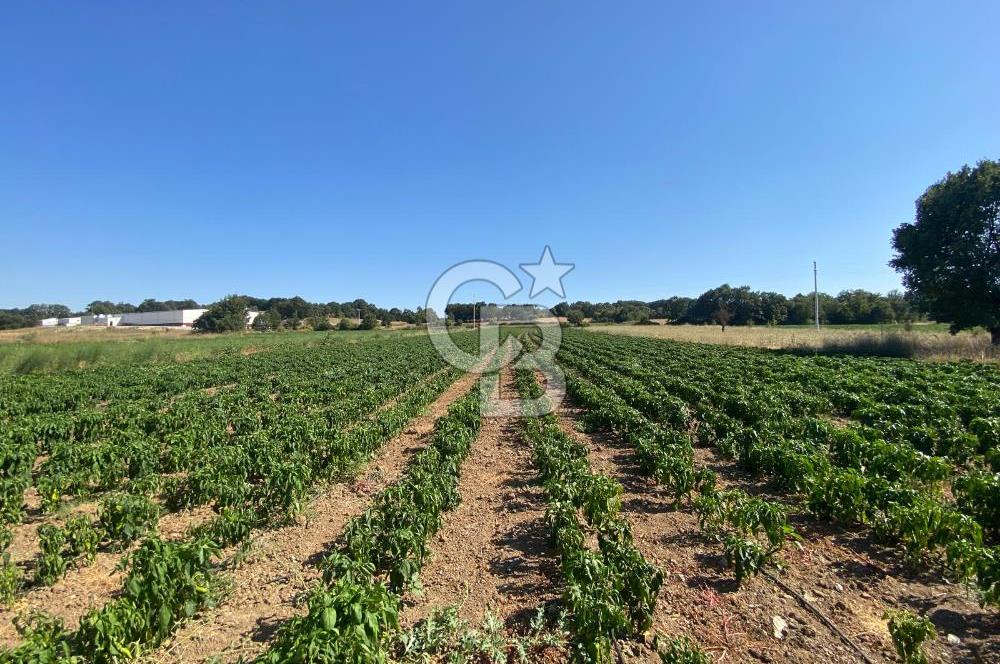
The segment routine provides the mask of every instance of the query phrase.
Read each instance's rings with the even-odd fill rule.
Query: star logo
[[[561,279],[574,268],[575,264],[559,264],[554,261],[550,247],[546,245],[538,263],[532,263],[520,264],[521,269],[530,274],[533,280],[530,295],[531,299],[547,290],[561,298],[566,298]]]

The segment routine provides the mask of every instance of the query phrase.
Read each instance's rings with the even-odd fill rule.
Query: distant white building
[[[89,314],[77,317],[61,318],[51,318],[40,321],[41,325],[46,327],[55,326],[99,326],[103,327],[136,326],[192,327],[195,322],[208,310],[202,308],[167,311],[125,313],[121,314]],[[249,329],[261,312],[252,310],[246,312],[246,325]]]
[[[122,316],[121,314],[89,314],[81,317],[81,325],[89,325],[107,327],[113,327],[120,324]]]
[[[197,319],[205,313],[208,309],[184,309],[180,310],[121,314],[118,325],[127,326],[162,326],[191,327]]]

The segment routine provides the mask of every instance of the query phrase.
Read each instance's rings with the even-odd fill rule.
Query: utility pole
[[[813,263],[814,269],[814,313],[815,327],[818,332],[820,329],[819,309],[818,288],[817,264],[815,260]]]
[[[475,292],[472,295],[472,324],[473,328],[476,328],[476,310],[477,302]]]

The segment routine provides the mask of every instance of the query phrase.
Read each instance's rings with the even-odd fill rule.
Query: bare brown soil
[[[252,554],[228,575],[233,588],[218,606],[201,617],[181,626],[170,640],[145,659],[150,662],[201,662],[215,654],[225,663],[242,658],[250,659],[264,650],[280,625],[302,608],[299,601],[321,575],[316,565],[336,542],[348,521],[363,512],[376,493],[400,477],[413,454],[426,445],[436,420],[446,412],[449,405],[468,391],[477,377],[470,374],[462,377],[450,387],[420,416],[414,419],[404,432],[386,444],[360,477],[352,483],[334,485],[310,502],[306,520],[302,523],[264,532],[254,537]]]
[[[567,407],[559,413],[564,430],[590,445],[592,467],[617,479],[624,486],[623,512],[632,525],[638,548],[666,574],[654,618],[654,629],[666,636],[689,634],[714,656],[716,662],[859,662],[860,657],[798,600],[765,577],[756,577],[737,589],[731,571],[725,569],[721,546],[702,534],[690,505],[673,508],[673,501],[638,471],[633,451],[612,435],[580,433],[577,428],[581,412]],[[904,607],[929,616],[937,627],[939,637],[925,648],[934,662],[1000,662],[1000,623],[995,612],[982,609],[959,589],[932,578],[908,573],[892,552],[879,549],[865,536],[794,513],[793,523],[803,539],[800,547],[788,547],[782,555],[787,565],[780,578],[828,617],[875,662],[897,662],[882,614],[886,609]],[[716,470],[721,486],[738,488],[771,499],[788,501],[708,449],[696,448],[696,462]],[[633,643],[634,661],[657,661],[649,649]],[[781,639],[774,636],[773,618],[778,617],[789,625]],[[949,642],[948,634],[959,638],[959,643]]]
[[[517,419],[512,417],[487,417],[463,466],[458,487],[462,501],[459,507],[445,516],[443,526],[431,543],[431,559],[425,563],[421,576],[423,592],[411,598],[403,612],[401,621],[405,628],[428,616],[435,609],[455,604],[460,616],[477,626],[488,611],[500,618],[510,630],[523,633],[536,610],[558,598],[561,590],[553,580],[559,578],[558,562],[548,544],[544,518],[545,500],[541,487],[536,484],[530,449],[520,438]],[[515,397],[517,393],[510,370],[501,371],[500,389],[502,398]]]

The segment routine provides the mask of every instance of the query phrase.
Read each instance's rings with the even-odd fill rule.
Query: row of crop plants
[[[616,353],[625,358],[646,358],[685,382],[684,391],[697,397],[724,398],[750,413],[782,408],[843,416],[877,429],[880,437],[890,443],[904,443],[928,455],[945,456],[956,463],[982,467],[1000,462],[1000,368],[994,365],[969,363],[928,363],[891,359],[817,356],[805,357],[746,348],[733,348],[639,339],[601,339],[587,343],[590,347]],[[572,331],[566,336],[570,345],[583,339]]]
[[[128,571],[119,598],[86,614],[76,630],[70,631],[54,619],[39,614],[19,624],[24,640],[20,646],[0,654],[0,662],[49,661],[109,662],[133,658],[167,638],[178,622],[213,604],[220,566],[218,559],[221,548],[247,542],[254,527],[267,524],[297,508],[311,483],[358,465],[388,439],[396,434],[456,378],[452,371],[442,371],[404,393],[387,406],[349,428],[326,431],[322,439],[312,442],[339,450],[339,455],[294,456],[266,469],[272,473],[249,485],[243,477],[220,475],[213,505],[219,514],[215,519],[193,530],[183,542],[163,542],[156,534],[146,535],[155,524],[157,507],[144,495],[112,494],[118,506],[102,503],[98,524],[92,529],[103,535],[107,544],[121,546],[129,539],[146,538],[122,563]],[[281,449],[289,441],[258,435],[252,438],[259,444],[273,446],[265,458],[279,458]],[[66,524],[62,554],[75,559],[87,558],[72,544]],[[241,496],[241,502],[224,503],[225,496]],[[413,366],[395,365],[394,371],[412,370]],[[356,397],[363,401],[368,397],[363,391]]]
[[[0,522],[17,522],[22,515],[22,493],[27,484],[34,482],[42,496],[43,508],[56,508],[62,497],[82,498],[109,486],[120,487],[126,478],[133,485],[155,477],[163,448],[173,447],[172,434],[183,431],[193,437],[218,435],[212,428],[220,418],[223,427],[238,416],[241,405],[257,405],[269,395],[255,393],[268,369],[282,366],[287,357],[268,356],[264,361],[255,359],[258,370],[251,372],[244,366],[239,374],[226,374],[232,384],[212,395],[192,391],[179,398],[123,398],[66,412],[18,417],[6,423],[0,441],[3,462],[0,489]],[[53,377],[53,392],[62,389],[61,377]],[[41,454],[46,461],[34,471],[35,460]],[[327,353],[326,358],[335,364],[337,358]]]
[[[255,360],[256,353],[245,354],[239,349],[233,349],[212,357],[173,363],[163,362],[80,369],[57,373],[19,376],[0,374],[0,422],[31,416],[70,414],[75,410],[86,409],[105,403],[112,404],[137,401],[158,401],[193,390],[228,384],[238,379]],[[269,344],[266,355],[294,357],[306,347],[301,342],[290,338],[289,342]],[[323,342],[322,346],[349,345],[346,340],[332,338]]]
[[[401,479],[378,494],[369,508],[347,525],[342,543],[322,561],[323,579],[311,592],[306,613],[291,619],[280,628],[270,648],[256,660],[261,663],[310,662],[385,662],[393,648],[402,596],[416,585],[428,550],[429,539],[441,527],[443,514],[459,504],[458,482],[461,465],[468,453],[480,427],[479,391],[473,390],[449,406],[448,413],[436,422],[430,445],[417,454]]]
[[[101,499],[99,506],[100,531],[107,535],[109,545],[132,542],[154,523],[162,510],[148,495],[157,490],[170,509],[210,503],[228,523],[239,523],[248,528],[295,513],[313,481],[341,474],[368,457],[377,441],[384,439],[386,428],[395,428],[399,423],[382,418],[358,422],[386,399],[397,397],[440,368],[434,353],[371,356],[363,365],[353,356],[344,370],[352,372],[337,381],[337,392],[325,394],[331,405],[309,410],[306,405],[289,398],[297,393],[264,388],[260,399],[244,399],[241,388],[212,395],[198,394],[146,415],[157,426],[133,430],[134,437],[110,427],[88,438],[63,440],[48,445],[50,454],[33,479],[43,498],[42,508],[54,511],[65,494],[88,497],[94,490],[124,488]],[[55,551],[73,557],[76,546],[60,547],[61,529],[46,523],[39,531],[42,555],[36,570],[36,580],[48,585],[53,579]],[[456,377],[453,372],[444,371],[412,396],[419,404],[431,398]],[[17,583],[17,568],[7,558],[3,566],[3,598],[9,600]],[[119,531],[135,533],[126,540],[114,535]],[[22,484],[30,480],[26,472],[20,479]],[[76,518],[67,528],[80,523]]]
[[[572,660],[597,664],[621,660],[619,641],[638,638],[650,629],[663,577],[662,572],[646,560],[635,546],[628,521],[620,514],[622,486],[612,478],[592,471],[589,466],[587,447],[563,432],[554,413],[538,414],[526,404],[521,432],[533,451],[534,462],[548,501],[546,516],[553,545],[560,558],[565,587],[563,601],[573,646]],[[665,664],[701,664],[710,659],[686,636],[655,642],[660,657]],[[525,401],[543,398],[543,390],[531,368],[517,368],[515,378],[519,393]],[[596,537],[597,549],[586,545],[590,537]]]
[[[898,544],[913,562],[944,559],[951,576],[976,587],[983,602],[996,604],[1000,596],[1000,551],[989,543],[995,536],[997,497],[975,500],[965,490],[967,479],[985,471],[957,469],[947,457],[931,457],[902,442],[889,442],[878,436],[878,429],[861,423],[842,429],[823,416],[831,412],[826,403],[812,394],[798,393],[783,383],[768,389],[773,376],[746,380],[727,389],[724,380],[705,385],[691,380],[682,367],[699,367],[698,361],[714,361],[697,347],[692,358],[684,344],[636,351],[634,343],[622,348],[610,337],[591,335],[595,338],[576,338],[563,345],[559,360],[573,372],[568,384],[572,397],[593,409],[590,418],[595,425],[610,426],[635,445],[645,470],[680,497],[701,488],[702,498],[711,502],[712,484],[692,465],[690,450],[692,435],[738,462],[745,470],[772,479],[783,489],[801,498],[806,508],[817,517],[870,526],[883,542]],[[942,497],[942,486],[949,477],[958,503],[953,505]],[[725,358],[717,358],[720,375],[726,375]],[[754,391],[752,399],[745,394],[748,383]]]

